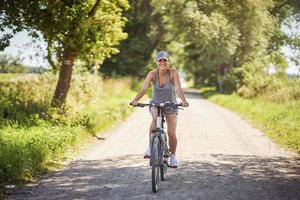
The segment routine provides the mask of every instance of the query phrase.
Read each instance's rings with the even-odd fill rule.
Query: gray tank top
[[[175,95],[175,91],[174,84],[173,86],[171,79],[170,74],[168,71],[165,84],[161,87],[160,88],[159,81],[159,71],[158,69],[155,75],[155,79],[153,82],[153,92],[151,102],[156,103],[164,103],[168,101],[169,102],[173,103],[177,103],[177,101]]]

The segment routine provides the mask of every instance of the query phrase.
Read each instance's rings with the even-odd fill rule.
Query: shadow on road
[[[280,157],[270,158],[253,156],[233,155],[203,155],[199,161],[187,160],[181,160],[180,167],[176,170],[169,170],[168,175],[168,181],[161,182],[159,192],[155,194],[151,193],[150,168],[147,161],[141,160],[140,155],[124,156],[111,159],[97,160],[82,160],[71,163],[66,169],[55,173],[49,174],[37,185],[20,190],[13,194],[8,195],[8,199],[214,199],[219,200],[219,199],[280,200],[288,200],[299,199],[300,193],[300,173],[299,160]],[[19,195],[25,190],[31,190],[33,194]]]

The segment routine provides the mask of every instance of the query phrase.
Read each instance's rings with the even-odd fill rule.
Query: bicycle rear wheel
[[[155,135],[152,141],[151,154],[151,158],[150,162],[152,167],[152,174],[151,172],[152,180],[152,190],[155,194],[158,190],[159,181],[160,169],[160,141],[158,137],[156,136]]]

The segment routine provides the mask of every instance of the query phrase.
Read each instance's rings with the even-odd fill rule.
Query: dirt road
[[[137,109],[135,113],[124,122],[119,125],[102,141],[97,142],[97,144],[79,157],[63,166],[61,170],[44,176],[38,184],[31,185],[8,196],[8,199],[113,199],[175,199],[232,200],[300,200],[300,162],[294,155],[279,148],[260,132],[235,114],[200,98],[197,93],[189,93],[190,107],[180,112],[178,122],[178,154],[179,166],[177,170],[169,169],[167,181],[160,183],[160,191],[154,195],[151,190],[150,173],[150,168],[147,160],[141,159],[148,142],[147,130],[150,118],[147,108]]]

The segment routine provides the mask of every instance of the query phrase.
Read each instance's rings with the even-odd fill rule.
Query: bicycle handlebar
[[[155,103],[139,103],[136,105],[132,105],[132,103],[130,103],[131,106],[136,107],[143,107],[147,106],[162,107],[171,107],[177,109],[175,108],[182,107],[182,104],[178,104],[167,102],[163,103],[157,103],[159,104]]]

